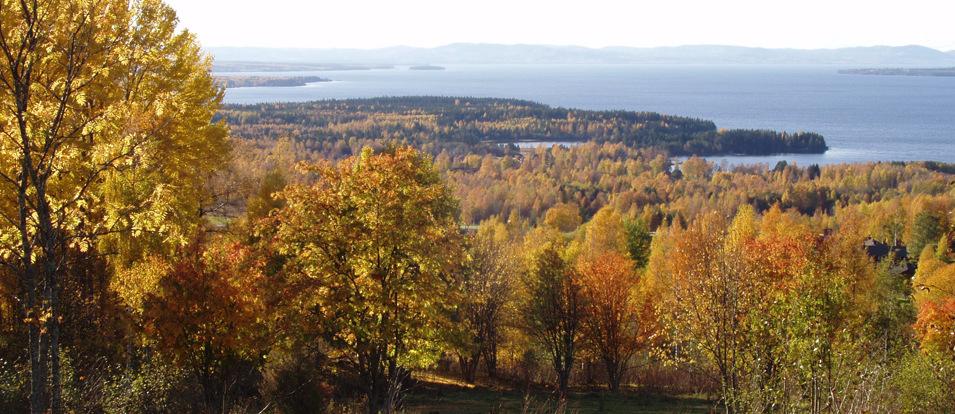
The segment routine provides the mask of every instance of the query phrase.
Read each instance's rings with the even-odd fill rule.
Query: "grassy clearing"
[[[604,391],[575,390],[564,407],[560,406],[552,391],[546,388],[532,388],[527,391],[516,390],[498,384],[480,383],[476,386],[461,383],[453,379],[431,375],[418,375],[417,386],[405,396],[405,411],[411,413],[428,414],[460,413],[465,414],[508,413],[529,413],[540,414],[561,412],[586,414],[598,413],[709,413],[712,409],[712,403],[702,396],[682,396],[672,397],[645,395],[632,390],[611,394]]]

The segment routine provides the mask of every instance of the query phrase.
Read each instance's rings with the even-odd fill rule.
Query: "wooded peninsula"
[[[291,77],[252,76],[251,76],[217,76],[216,79],[225,88],[258,87],[295,87],[304,86],[310,83],[327,82],[331,82],[330,79],[313,76]]]
[[[824,137],[815,133],[782,133],[766,130],[720,129],[711,121],[648,112],[616,111],[596,111],[560,108],[523,100],[480,98],[428,97],[397,97],[299,103],[271,103],[248,105],[227,105],[216,115],[229,125],[234,136],[257,140],[275,140],[288,136],[313,151],[351,140],[386,140],[422,147],[436,155],[444,149],[466,151],[476,147],[530,141],[548,141],[622,143],[633,148],[655,148],[676,156],[743,155],[762,155],[782,153],[823,153],[828,149]]]

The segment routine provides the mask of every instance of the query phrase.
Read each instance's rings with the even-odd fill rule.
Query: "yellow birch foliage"
[[[4,1],[0,13],[1,47],[11,54],[0,60],[0,190],[13,196],[25,186],[43,188],[42,192],[26,191],[27,205],[43,214],[45,203],[66,247],[87,251],[102,242],[105,251],[124,253],[123,258],[139,258],[158,246],[168,251],[186,241],[200,221],[199,212],[205,196],[203,184],[212,170],[224,167],[229,148],[225,126],[209,122],[220,106],[223,94],[210,73],[211,60],[203,54],[193,34],[176,30],[177,19],[173,10],[158,0],[56,0],[38,4]],[[24,225],[18,224],[16,197],[0,199],[0,253],[7,261],[21,254],[16,233],[34,237],[38,223],[28,219]],[[34,177],[28,182],[20,181],[24,174]],[[35,21],[23,18],[35,12]]]
[[[0,0],[0,223],[0,261],[21,286],[16,298],[29,325],[29,346],[31,373],[30,412],[60,412],[60,319],[59,287],[71,253],[108,253],[122,267],[154,251],[171,252],[193,234],[200,223],[203,202],[207,202],[204,184],[212,171],[224,166],[229,147],[225,125],[210,123],[224,96],[210,74],[211,60],[203,54],[192,33],[177,31],[175,11],[158,0],[74,0],[18,1]]]
[[[287,206],[276,214],[277,232],[275,240],[280,252],[290,257],[293,284],[300,287],[296,300],[312,322],[301,330],[321,335],[353,364],[369,392],[369,404],[380,403],[388,383],[386,372],[400,366],[412,366],[430,361],[437,341],[442,341],[452,309],[460,299],[451,278],[462,261],[458,203],[427,157],[410,148],[391,148],[378,154],[366,147],[360,155],[342,161],[336,166],[326,164],[302,165],[304,171],[319,177],[314,185],[290,185],[283,191]]]
[[[588,259],[597,257],[604,253],[613,252],[627,255],[627,235],[622,216],[609,206],[601,208],[584,227],[584,233],[582,238],[578,238],[570,248],[582,257]]]

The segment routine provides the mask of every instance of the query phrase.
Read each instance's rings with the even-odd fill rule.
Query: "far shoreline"
[[[875,68],[853,69],[846,69],[840,70],[836,73],[842,74],[857,75],[892,76],[912,76],[935,77],[955,77],[955,67],[949,68]]]

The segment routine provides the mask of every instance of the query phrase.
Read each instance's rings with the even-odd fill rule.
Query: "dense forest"
[[[220,414],[508,412],[943,413],[955,409],[955,164],[904,162],[831,165],[716,165],[697,156],[675,158],[668,145],[708,134],[731,136],[708,122],[653,114],[567,110],[518,101],[453,98],[402,98],[238,107],[222,105],[223,92],[190,32],[175,32],[176,14],[159,0],[53,1],[45,3],[13,2],[0,9],[0,34],[9,53],[0,54],[0,381],[0,413],[209,413]],[[582,146],[524,149],[497,145],[515,136],[538,139],[548,132],[551,140],[587,136]]]
[[[399,97],[299,103],[276,103],[249,105],[227,105],[217,116],[229,125],[235,137],[271,141],[289,136],[310,150],[321,151],[338,143],[368,140],[398,142],[421,147],[435,154],[444,149],[454,152],[470,151],[473,146],[531,141],[557,141],[611,143],[622,143],[634,148],[655,148],[667,151],[672,155],[695,155],[736,154],[757,155],[783,153],[822,153],[828,148],[822,135],[801,132],[793,134],[762,130],[720,130],[710,121],[645,112],[617,111],[593,111],[558,108],[526,101],[481,98],[417,97]]]

